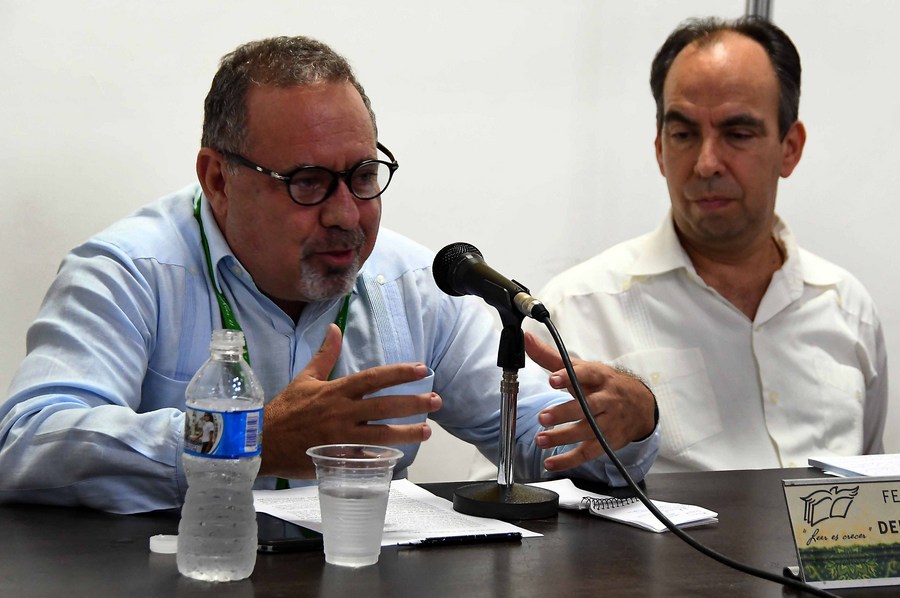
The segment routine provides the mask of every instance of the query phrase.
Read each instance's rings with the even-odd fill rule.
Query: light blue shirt
[[[27,354],[0,409],[0,500],[65,505],[83,505],[113,512],[128,513],[178,507],[183,501],[187,483],[181,466],[184,426],[184,393],[189,380],[207,358],[212,330],[223,326],[208,275],[192,205],[200,186],[193,185],[149,205],[88,240],[65,258],[27,337]],[[487,305],[475,297],[449,297],[436,287],[431,272],[432,253],[396,233],[382,229],[373,253],[362,268],[353,289],[342,351],[334,375],[338,377],[386,363],[423,362],[433,370],[433,390],[443,397],[443,408],[430,416],[453,435],[471,443],[495,463],[499,451],[501,370],[496,365],[499,337]],[[246,336],[253,368],[270,400],[302,371],[323,341],[327,325],[334,321],[342,299],[306,305],[297,324],[256,288],[252,278],[229,249],[204,198],[201,207],[216,278]],[[517,480],[547,478],[541,462],[550,454],[534,445],[539,410],[572,398],[549,387],[546,373],[531,362],[519,374],[515,461]],[[617,452],[633,477],[641,480],[653,463],[659,443],[658,432]],[[566,473],[621,485],[623,481],[606,456]],[[399,447],[406,454],[397,467],[397,476],[404,476],[418,449],[418,444]],[[256,488],[274,488],[274,478],[259,477]],[[396,421],[422,422],[425,414]]]

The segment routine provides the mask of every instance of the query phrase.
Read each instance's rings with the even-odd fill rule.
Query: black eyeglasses
[[[244,166],[286,183],[290,198],[297,204],[305,206],[312,206],[323,202],[335,192],[340,180],[344,181],[352,195],[361,200],[371,200],[381,195],[386,189],[399,165],[390,151],[379,142],[376,147],[387,156],[390,162],[379,160],[364,160],[347,170],[335,171],[319,166],[301,166],[290,172],[282,174],[258,165],[238,154],[230,152],[222,152],[226,157]]]

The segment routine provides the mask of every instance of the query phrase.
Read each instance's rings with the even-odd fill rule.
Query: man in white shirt
[[[798,118],[801,60],[785,32],[765,20],[745,18],[734,21],[690,20],[673,32],[658,52],[651,69],[651,87],[657,103],[656,157],[669,190],[672,210],[657,230],[612,248],[556,277],[540,294],[572,353],[584,359],[612,362],[643,377],[658,398],[662,440],[654,471],[676,471],[804,466],[811,455],[847,455],[884,452],[882,438],[888,391],[886,357],[881,326],[874,304],[861,283],[844,270],[799,248],[786,224],[774,213],[778,179],[790,175],[800,160],[807,134]]]

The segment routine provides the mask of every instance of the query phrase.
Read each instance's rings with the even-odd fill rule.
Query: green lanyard
[[[194,214],[199,226],[201,242],[204,251],[209,276],[219,307],[223,326],[227,329],[240,331],[241,328],[227,299],[221,292],[216,284],[208,241],[205,233],[201,215],[200,193],[198,192],[195,202]],[[348,293],[345,297],[334,323],[339,327],[342,337],[347,324],[351,293]],[[276,489],[285,489],[289,487],[286,479],[278,478],[276,484]],[[244,350],[243,355],[246,362],[250,364],[249,352],[245,335],[244,342]],[[333,370],[329,375],[329,379],[332,379]]]
[[[227,329],[241,331],[241,328],[226,297],[222,294],[217,285],[212,264],[208,241],[205,233],[201,215],[201,207],[200,196],[198,192],[194,213],[195,217],[198,222],[202,247],[205,254],[209,277],[219,306],[223,326]],[[246,337],[245,335],[243,356],[246,362],[250,365],[250,360]]]

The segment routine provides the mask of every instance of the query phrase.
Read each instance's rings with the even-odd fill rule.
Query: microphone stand
[[[454,494],[454,509],[464,514],[508,520],[525,519],[536,519],[554,516],[558,513],[558,495],[553,491],[514,483],[514,471],[518,382],[518,372],[525,364],[524,336],[521,326],[524,316],[516,310],[500,309],[499,313],[503,324],[498,354],[498,366],[503,369],[501,384],[501,413],[500,446],[497,482],[489,482],[470,484],[458,488]]]

